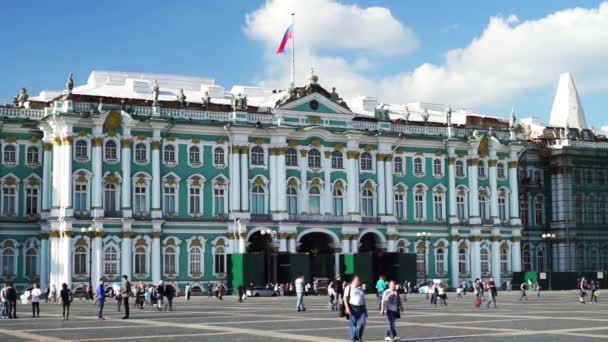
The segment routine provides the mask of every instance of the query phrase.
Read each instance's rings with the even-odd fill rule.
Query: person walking
[[[8,318],[8,307],[6,295],[6,290],[8,286],[6,282],[0,290],[0,319],[4,319]]]
[[[12,282],[8,282],[7,287],[5,291],[6,303],[6,307],[7,315],[9,319],[14,319],[18,318],[16,313],[17,305],[17,293],[15,288],[14,287]]]
[[[349,329],[350,337],[352,342],[362,342],[363,335],[366,323],[367,311],[365,300],[365,294],[363,288],[362,290],[360,279],[358,275],[354,275],[350,285],[345,288],[344,295],[344,303],[345,313],[349,320]]]
[[[305,287],[304,277],[301,273],[295,281],[295,288],[296,292],[297,302],[296,308],[297,312],[306,311],[306,309],[304,306],[303,300],[304,294],[304,285]]]
[[[386,334],[385,340],[390,341],[398,341],[401,339],[398,335],[395,327],[395,323],[396,319],[400,318],[402,309],[402,305],[398,291],[396,289],[396,285],[394,281],[390,281],[388,284],[388,288],[384,291],[381,300],[381,315],[386,315],[388,322],[388,326]]]
[[[487,285],[488,296],[487,303],[487,308],[489,308],[491,303],[495,304],[494,305],[494,308],[497,308],[496,301],[497,291],[497,287],[493,278],[489,278]]]
[[[42,294],[42,292],[39,287],[40,286],[36,283],[35,283],[31,292],[32,308],[32,317],[34,318],[38,317],[39,319],[40,309],[40,302]]]
[[[444,305],[445,306],[447,306],[447,299],[446,286],[443,284],[439,284],[438,287],[438,291],[437,296],[440,301],[440,303]]]
[[[587,282],[585,278],[583,277],[582,276],[578,286],[579,290],[579,299],[580,303],[585,304],[585,298],[587,294]]]
[[[63,283],[62,288],[60,292],[60,297],[63,311],[62,312],[62,320],[69,320],[70,308],[71,303],[73,300],[73,296],[72,292],[68,287],[67,283]]]
[[[57,289],[54,283],[52,286],[51,295],[53,302],[53,303],[57,303],[58,293]]]
[[[185,287],[185,292],[186,300],[190,300],[191,292],[191,288],[189,283],[187,283]]]
[[[157,299],[158,311],[162,311],[163,309],[164,300],[165,294],[165,286],[162,280],[160,280],[157,286]]]
[[[212,298],[213,296],[213,288],[211,282],[208,282],[207,285],[207,292],[208,298]]]
[[[120,289],[120,293],[122,298],[125,314],[122,318],[123,319],[129,319],[129,298],[132,294],[132,291],[131,284],[128,279],[128,275],[123,275],[122,277],[122,281]]]
[[[49,286],[47,286],[45,292],[45,303],[48,303],[50,295],[50,291],[51,291]]]
[[[176,290],[172,283],[170,283],[165,286],[165,294],[167,301],[166,305],[165,303],[164,311],[167,311],[167,308],[169,308],[169,311],[173,311],[172,308],[173,304],[173,300],[176,295]]]
[[[243,296],[244,294],[243,287],[240,283],[237,287],[238,302],[242,303],[243,301]]]
[[[542,287],[540,283],[541,282],[537,282],[535,283],[536,289],[537,298],[540,298],[541,294]]]
[[[96,290],[96,294],[97,312],[98,319],[105,320],[103,316],[103,310],[105,302],[105,287],[103,278],[99,278],[99,283]]]
[[[526,289],[526,281],[522,282],[520,286],[520,290],[521,294],[519,300],[521,301],[524,297],[527,302],[528,299]]]
[[[380,312],[381,308],[381,304],[383,293],[387,288],[388,284],[386,280],[384,275],[380,275],[380,276],[376,284],[377,295],[378,303],[378,309]]]

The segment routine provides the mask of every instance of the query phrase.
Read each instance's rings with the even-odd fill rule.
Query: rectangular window
[[[85,184],[75,184],[74,197],[74,210],[77,211],[86,211],[87,209],[87,185]]]
[[[166,213],[170,214],[174,214],[175,212],[176,188],[172,186],[164,187],[163,206],[163,211]]]
[[[435,195],[434,198],[434,207],[435,221],[442,221],[444,220],[443,213],[443,196],[439,195]]]
[[[116,204],[116,190],[115,186],[111,184],[107,184],[105,187],[104,194],[104,204],[105,212],[106,214],[110,214],[116,211],[117,211]]]
[[[445,273],[445,256],[442,248],[441,250],[437,250],[436,255],[436,268],[435,273],[439,275],[441,275]]]
[[[16,187],[3,187],[2,210],[2,214],[5,215],[12,216],[16,215]]]
[[[403,220],[405,218],[404,213],[404,194],[400,192],[394,194],[394,209],[395,215],[399,220]]]
[[[456,199],[457,214],[459,221],[463,222],[466,218],[465,203],[465,197],[463,196],[457,196]]]
[[[415,193],[415,219],[418,220],[423,220],[424,218],[424,198],[423,194],[419,193]]]
[[[499,197],[498,200],[499,218],[501,222],[505,222],[507,220],[506,207],[506,198],[504,197]]]
[[[189,190],[189,213],[192,214],[199,214],[200,212],[200,193],[201,189],[197,187],[191,187]]]
[[[141,186],[136,186],[134,190],[135,195],[134,204],[134,209],[135,213],[142,214],[147,212],[148,211],[147,206],[147,188],[144,186],[139,185]]]
[[[215,215],[225,214],[224,202],[225,196],[225,190],[222,188],[217,188],[215,189],[214,190],[214,205]]]
[[[217,274],[224,273],[226,272],[225,267],[225,255],[223,251],[219,252],[216,251],[215,258],[215,273]]]
[[[27,188],[26,191],[26,205],[25,212],[27,216],[33,216],[38,214],[38,188]]]

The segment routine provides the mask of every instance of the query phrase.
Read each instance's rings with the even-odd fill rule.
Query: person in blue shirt
[[[381,310],[381,306],[382,298],[384,292],[387,288],[388,287],[388,283],[384,275],[381,275],[378,280],[376,284],[377,295],[378,301],[378,308],[379,312]]]
[[[100,278],[99,281],[96,292],[97,306],[97,314],[99,319],[104,320],[106,319],[103,316],[103,311],[105,300],[105,289],[104,282],[103,278]]]

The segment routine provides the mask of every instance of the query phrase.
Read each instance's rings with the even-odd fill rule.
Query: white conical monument
[[[554,99],[550,116],[549,126],[560,127],[567,127],[579,129],[587,129],[588,127],[578,93],[571,74],[567,72],[561,74]]]

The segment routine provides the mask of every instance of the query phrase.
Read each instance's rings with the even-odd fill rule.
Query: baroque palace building
[[[102,277],[113,283],[124,273],[136,281],[157,282],[162,279],[197,286],[225,281],[230,271],[229,254],[253,253],[312,255],[310,277],[329,277],[344,270],[342,256],[368,253],[375,264],[387,253],[415,253],[418,278],[439,278],[455,286],[460,280],[492,276],[500,283],[521,270],[521,223],[518,159],[528,144],[513,114],[506,120],[433,104],[384,105],[373,98],[355,98],[346,103],[336,92],[323,89],[312,70],[304,85],[281,91],[235,85],[229,92],[209,79],[164,75],[93,71],[86,84],[74,87],[70,76],[65,91],[46,91],[30,97],[23,88],[11,106],[0,107],[1,124],[0,203],[0,233],[1,281],[15,281],[21,289],[38,280],[42,287],[67,283],[76,288]],[[261,271],[269,274],[263,281],[277,280],[277,259],[267,258]],[[546,211],[544,198],[536,210]]]

